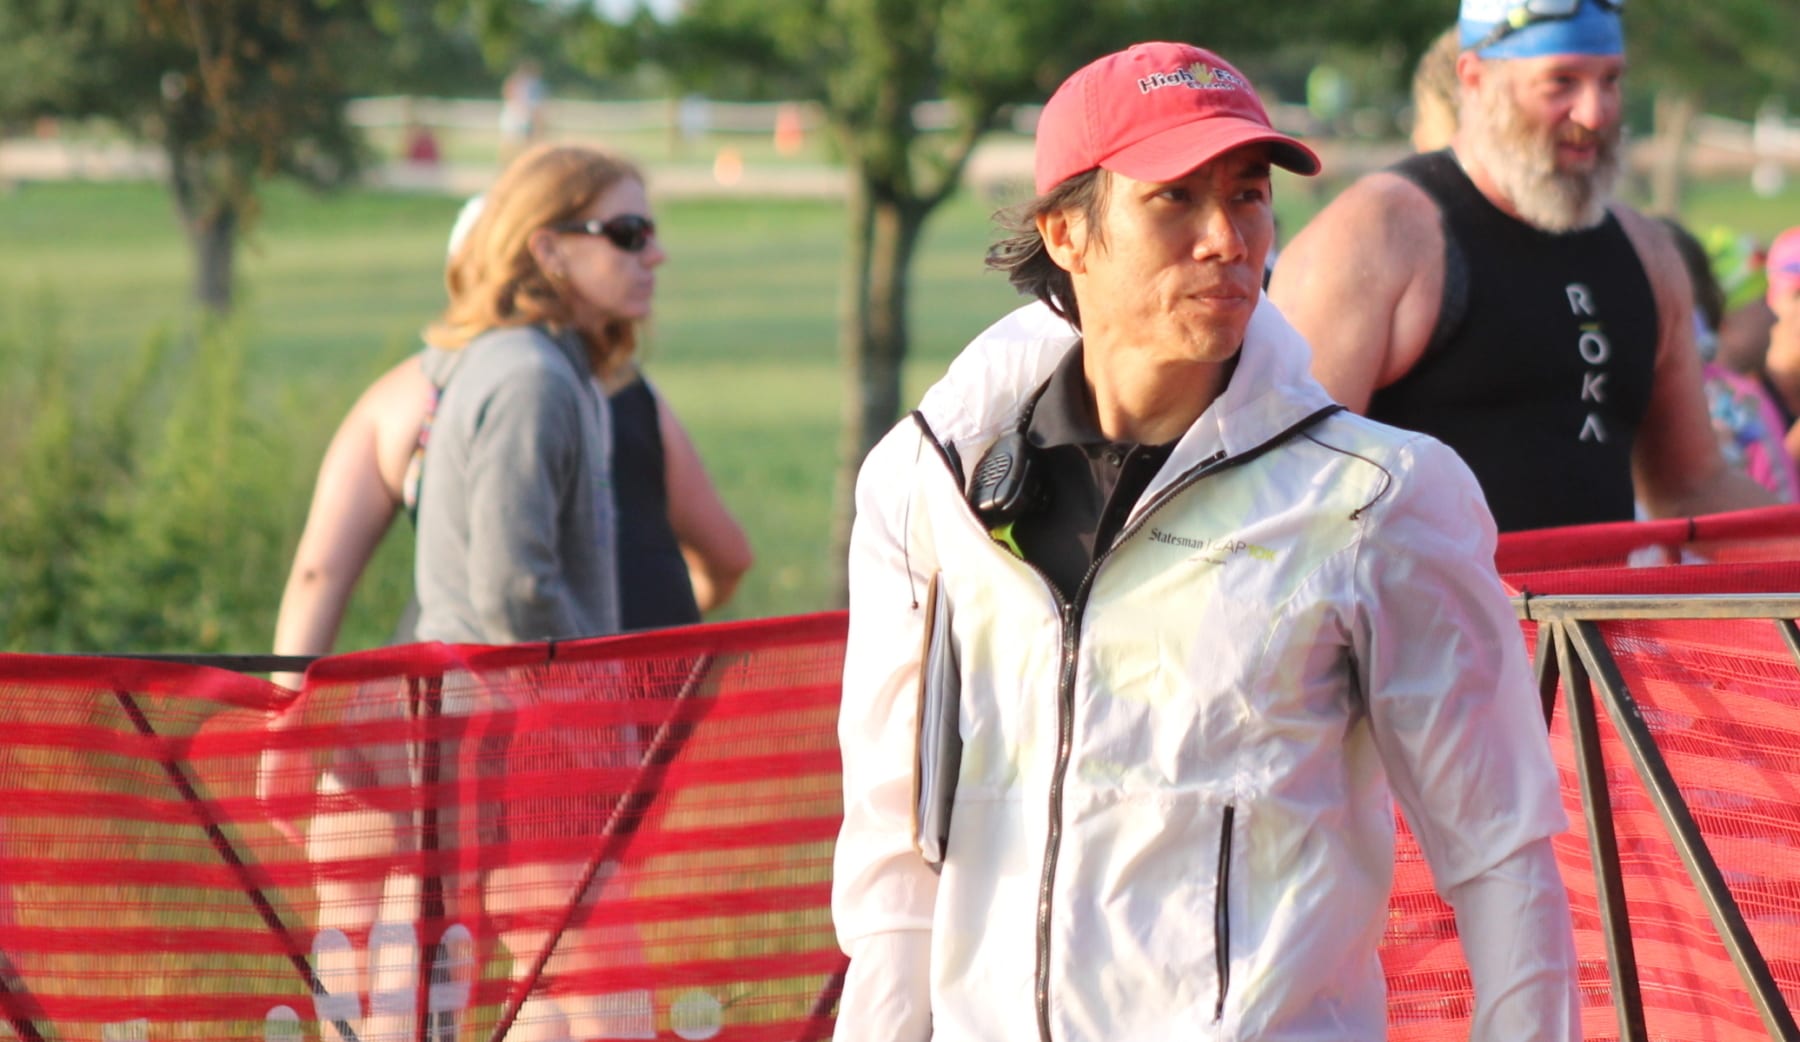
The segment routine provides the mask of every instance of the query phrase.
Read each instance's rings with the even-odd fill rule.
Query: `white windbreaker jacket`
[[[1314,419],[1331,401],[1308,374],[1309,349],[1270,304],[1261,304],[1228,387],[1186,434],[1070,605],[1031,567],[990,538],[967,506],[944,449],[968,467],[1018,416],[1074,339],[1043,334],[1016,313],[979,339],[870,455],[860,475],[850,567],[850,628],[840,726],[846,804],[835,864],[834,911],[841,944],[854,959],[837,1038],[904,1040],[924,1009],[937,1042],[1165,1042],[1169,1040],[1378,1040],[1386,1037],[1383,973],[1377,957],[1392,877],[1394,796],[1411,821],[1441,892],[1449,895],[1512,870],[1529,850],[1527,922],[1550,933],[1548,958],[1499,956],[1508,968],[1476,975],[1477,991],[1522,992],[1506,1032],[1517,1038],[1568,1038],[1575,1013],[1566,903],[1544,839],[1567,826],[1517,623],[1493,569],[1494,527],[1473,476],[1441,443],[1342,412]],[[934,875],[912,846],[913,784],[924,595],[934,573],[948,592],[962,684],[962,759],[945,865]],[[1517,931],[1488,941],[1531,948],[1509,894],[1478,929]]]

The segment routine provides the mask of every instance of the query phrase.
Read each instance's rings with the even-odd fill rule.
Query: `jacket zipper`
[[[1207,476],[1251,461],[1344,407],[1335,403],[1309,415],[1255,447],[1230,458],[1222,450],[1204,460],[1158,495],[1133,522],[1121,529],[1109,547],[1097,554],[1070,601],[1064,601],[1056,586],[1042,569],[1028,561],[1023,562],[1041,578],[1060,607],[1062,627],[1061,656],[1057,697],[1058,711],[1056,758],[1051,779],[1046,844],[1037,910],[1036,966],[1034,991],[1040,1042],[1053,1042],[1049,1014],[1050,916],[1061,837],[1063,790],[1072,747],[1074,686],[1079,647],[1079,626],[1091,586],[1103,561],[1174,498]],[[960,487],[960,471],[922,413],[916,409],[911,415]],[[1215,1019],[1222,1018],[1228,969],[1228,954],[1222,940],[1216,957],[1221,974]],[[1228,927],[1222,885],[1215,914],[1215,928]],[[1227,832],[1220,864],[1229,856],[1229,829],[1234,810],[1228,806],[1225,819]]]
[[[1050,917],[1056,867],[1060,851],[1063,789],[1072,748],[1073,702],[1080,622],[1094,578],[1108,556],[1177,496],[1210,475],[1247,463],[1342,408],[1334,404],[1311,414],[1252,449],[1228,458],[1223,449],[1200,463],[1157,496],[1134,521],[1122,528],[1110,546],[1097,555],[1081,582],[1072,601],[1062,605],[1063,624],[1062,663],[1059,680],[1057,757],[1051,782],[1048,830],[1037,916],[1037,950],[1035,992],[1040,1042],[1053,1042],[1049,1017]],[[1230,965],[1224,939],[1216,955],[1220,981],[1215,1018],[1221,1020]],[[1228,928],[1222,881],[1220,902],[1215,912],[1215,929]],[[1040,569],[1026,561],[1041,576],[1055,596],[1056,587]],[[1230,822],[1235,810],[1228,807],[1226,843],[1228,847]],[[1227,848],[1221,852],[1222,863],[1230,855]]]
[[[1079,623],[1093,569],[1092,565],[1072,601],[1062,604],[1062,662],[1059,672],[1056,758],[1050,787],[1047,832],[1037,911],[1035,985],[1034,989],[1040,1042],[1052,1042],[1049,1014],[1049,983],[1051,959],[1050,918],[1061,836],[1063,791],[1072,745],[1074,683],[1077,666]],[[1046,575],[1045,582],[1060,601],[1061,597]]]
[[[1099,561],[1093,563],[1077,589],[1074,599],[1065,601],[1060,590],[1043,569],[1032,562],[1019,558],[1043,583],[1058,606],[1061,624],[1061,646],[1057,696],[1058,700],[1056,758],[1051,781],[1050,808],[1036,916],[1034,995],[1040,1042],[1052,1042],[1049,1020],[1050,918],[1062,822],[1062,795],[1068,761],[1072,751],[1073,697],[1079,645],[1079,626],[1087,591]],[[921,412],[914,410],[913,418],[961,488],[961,476],[958,467]]]
[[[1214,913],[1215,957],[1218,986],[1214,1017],[1215,1025],[1222,1020],[1229,986],[1230,970],[1229,939],[1230,925],[1228,902],[1235,805],[1228,805],[1223,808]]]

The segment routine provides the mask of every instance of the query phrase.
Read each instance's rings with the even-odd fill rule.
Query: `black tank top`
[[[640,378],[608,398],[613,431],[613,479],[618,518],[618,564],[622,625],[626,631],[696,624],[701,618],[686,565],[669,520],[664,451],[654,396],[648,384]]]
[[[1408,374],[1373,395],[1367,415],[1392,425],[1428,433],[1452,447],[1475,472],[1501,531],[1631,519],[1635,515],[1630,453],[1651,392],[1658,334],[1656,304],[1648,278],[1623,228],[1611,214],[1596,228],[1569,234],[1549,234],[1503,213],[1482,195],[1449,152],[1411,156],[1392,168],[1431,195],[1440,211],[1445,237],[1445,291],[1438,322],[1424,355]]]

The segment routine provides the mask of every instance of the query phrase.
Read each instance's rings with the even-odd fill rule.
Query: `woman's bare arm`
[[[658,420],[664,448],[665,472],[670,523],[688,565],[696,600],[702,611],[714,610],[730,600],[740,580],[753,563],[753,555],[745,533],[722,500],[707,473],[692,440],[664,399],[657,395]]]

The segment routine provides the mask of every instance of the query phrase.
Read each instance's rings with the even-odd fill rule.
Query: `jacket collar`
[[[1040,303],[1015,310],[978,336],[949,366],[944,377],[925,393],[919,408],[932,429],[966,459],[978,458],[989,443],[1019,422],[1025,403],[1079,339],[1074,330]],[[1308,373],[1312,354],[1305,341],[1265,296],[1251,318],[1237,367],[1223,392],[1178,441],[1168,463],[1147,492],[1151,494],[1183,472],[1223,452],[1227,457],[1254,449],[1332,402],[1323,389]]]

